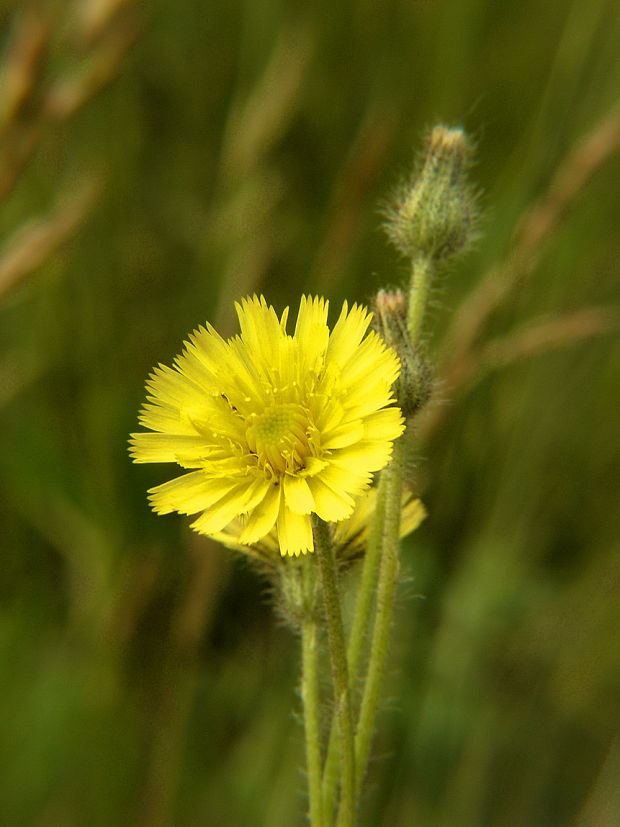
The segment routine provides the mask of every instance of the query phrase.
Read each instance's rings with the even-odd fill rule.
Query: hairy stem
[[[408,326],[412,342],[416,343],[420,341],[429,300],[434,265],[430,258],[417,257],[412,260],[412,268],[409,297]]]
[[[316,618],[312,616],[305,616],[302,621],[301,627],[302,649],[302,668],[301,691],[304,721],[310,821],[311,827],[324,827],[321,791],[321,756],[318,675],[318,656],[319,652],[318,629]]]
[[[359,589],[357,594],[347,653],[350,687],[355,687],[361,673],[362,659],[368,634],[371,613],[377,585],[385,507],[385,484],[384,475],[381,475],[377,495],[377,502],[375,516],[367,550],[364,559]],[[323,804],[325,813],[332,813],[334,805],[338,773],[338,746],[336,730],[331,730],[323,775]]]
[[[334,555],[328,525],[316,517],[313,522],[315,549],[318,557],[327,626],[334,696],[334,723],[339,734],[340,752],[340,788],[341,794],[338,821],[339,827],[351,827],[354,823],[356,804],[356,782],[353,722],[344,634],[341,613],[341,606]]]
[[[385,670],[393,612],[396,586],[399,570],[399,549],[402,487],[403,483],[403,439],[396,441],[392,462],[382,474],[385,478],[385,511],[383,527],[381,557],[376,603],[376,610],[367,671],[360,710],[355,741],[356,787],[360,790],[366,772],[374,730],[381,685]]]

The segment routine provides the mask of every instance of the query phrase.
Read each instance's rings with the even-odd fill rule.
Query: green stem
[[[367,640],[372,607],[376,593],[385,510],[386,492],[385,478],[382,473],[378,488],[375,515],[364,560],[355,606],[347,653],[350,687],[356,687],[361,673],[362,658]],[[338,772],[337,760],[338,756],[336,729],[331,729],[323,775],[323,811],[328,815],[333,812]]]
[[[353,724],[344,634],[341,613],[341,605],[337,581],[336,566],[328,524],[316,517],[313,522],[315,550],[318,557],[327,626],[334,694],[334,720],[339,733],[340,753],[340,775],[341,795],[338,822],[339,827],[353,827],[356,807],[356,781]]]
[[[403,478],[403,438],[396,442],[392,461],[382,474],[385,478],[385,515],[375,617],[367,671],[355,740],[356,788],[359,793],[366,772],[374,730],[380,692],[388,650],[396,586],[399,570],[399,552],[401,505]]]
[[[378,486],[375,513],[363,566],[349,641],[348,652],[348,660],[352,686],[358,678],[361,670],[361,662],[367,638],[371,612],[376,593],[378,572],[380,563],[384,520],[385,520],[387,486],[385,477],[382,473]]]
[[[409,297],[408,324],[412,342],[417,344],[420,340],[429,299],[434,266],[431,258],[414,258],[412,262],[412,268]]]
[[[321,793],[321,755],[319,702],[318,663],[319,646],[317,621],[314,614],[306,614],[301,623],[302,650],[302,671],[301,690],[304,720],[310,820],[311,827],[323,827],[323,813]],[[304,573],[307,582],[309,578],[308,572],[309,566],[305,564]]]

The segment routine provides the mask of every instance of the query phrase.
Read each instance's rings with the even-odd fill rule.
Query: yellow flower
[[[346,302],[331,335],[327,323],[328,304],[324,299],[302,297],[293,336],[286,333],[288,307],[280,318],[263,297],[253,297],[236,304],[241,333],[225,342],[210,325],[197,329],[172,368],[161,365],[153,371],[147,385],[150,395],[141,412],[140,423],[153,432],[132,434],[131,453],[136,462],[174,462],[193,471],[149,490],[151,505],[159,513],[200,514],[191,527],[213,537],[239,517],[244,523],[238,539],[243,546],[256,543],[276,528],[281,555],[296,555],[313,550],[311,513],[331,523],[351,516],[357,499],[369,488],[373,472],[383,468],[390,459],[393,441],[405,430],[401,411],[395,406],[391,388],[400,370],[397,356],[373,330],[365,336],[372,314],[356,304],[349,311]]]

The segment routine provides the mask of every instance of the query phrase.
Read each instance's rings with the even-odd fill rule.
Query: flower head
[[[351,516],[357,499],[368,489],[373,473],[388,464],[393,442],[404,430],[403,418],[391,392],[399,371],[398,357],[373,330],[366,335],[372,316],[363,306],[344,306],[331,334],[327,324],[328,303],[324,299],[302,297],[293,335],[286,333],[288,307],[280,318],[263,297],[253,297],[236,304],[241,333],[225,342],[209,324],[196,330],[172,367],[158,366],[146,384],[150,394],[139,419],[152,432],[132,434],[131,454],[136,462],[173,462],[192,471],[149,490],[151,505],[159,513],[200,514],[191,526],[200,533],[215,536],[238,517],[244,523],[238,539],[243,546],[258,542],[276,528],[281,555],[296,555],[313,550],[311,513],[332,523]]]

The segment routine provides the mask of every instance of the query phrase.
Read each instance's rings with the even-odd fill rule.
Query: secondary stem
[[[347,655],[350,685],[355,688],[361,672],[361,661],[368,635],[369,621],[377,586],[377,575],[379,566],[385,509],[385,499],[386,487],[383,473],[378,486],[376,512],[363,565],[349,640]],[[337,760],[338,755],[336,730],[332,728],[330,735],[323,774],[323,801],[324,813],[328,814],[333,811],[338,772]]]
[[[403,481],[403,439],[396,441],[392,462],[384,472],[386,489],[385,514],[382,551],[377,592],[376,609],[368,666],[355,740],[356,786],[360,790],[366,771],[375,724],[380,690],[385,668],[399,567],[399,547],[402,487]]]
[[[356,788],[355,755],[353,731],[353,721],[344,635],[341,613],[341,605],[337,581],[336,566],[328,525],[316,517],[313,522],[315,549],[318,558],[327,625],[335,706],[334,716],[339,735],[341,773],[340,771],[341,795],[338,823],[340,827],[353,827],[356,807]]]

